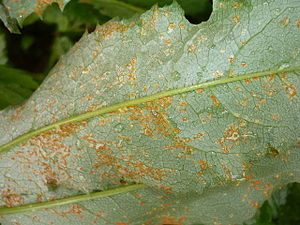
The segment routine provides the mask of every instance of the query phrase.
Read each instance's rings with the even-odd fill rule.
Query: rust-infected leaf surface
[[[0,17],[4,22],[7,27],[10,31],[15,31],[15,29],[9,21],[13,19],[18,21],[19,25],[21,25],[25,18],[32,13],[36,13],[37,15],[41,16],[43,12],[49,4],[56,3],[58,4],[60,8],[62,8],[71,0],[4,0],[1,2],[6,11],[6,13],[0,11]]]
[[[300,153],[296,146],[299,133],[299,26],[295,26],[299,19],[299,1],[290,1],[286,4],[276,1],[247,1],[247,4],[233,1],[215,1],[213,13],[209,21],[198,25],[192,25],[184,18],[182,10],[175,4],[162,8],[153,8],[137,19],[121,21],[111,21],[97,28],[93,33],[85,35],[58,63],[41,86],[24,105],[0,111],[0,143],[4,144],[24,133],[70,117],[168,90],[175,89],[213,80],[224,79],[223,84],[156,99],[126,107],[78,122],[66,124],[33,137],[19,145],[0,155],[0,203],[4,206],[15,206],[116,187],[132,183],[146,183],[150,188],[66,206],[29,213],[1,217],[2,224],[102,224],[239,224],[252,216],[265,199],[269,198],[273,190],[289,182],[299,181],[299,167]],[[274,72],[264,76],[249,78],[227,83],[226,78],[269,70]],[[285,73],[276,72],[287,68],[298,68]]]

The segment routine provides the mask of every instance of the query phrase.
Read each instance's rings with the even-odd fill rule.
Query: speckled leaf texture
[[[139,183],[146,184],[146,188],[73,204],[12,215],[1,215],[0,222],[4,225],[39,225],[43,224],[68,225],[104,224],[127,225],[182,225],[211,224],[222,225],[239,224],[252,217],[263,201],[269,198],[272,192],[290,182],[300,182],[299,118],[300,26],[300,2],[296,0],[283,1],[279,0],[224,1],[216,0],[210,20],[198,25],[189,24],[177,3],[161,8],[154,8],[139,17],[130,20],[112,21],[98,27],[93,33],[87,34],[58,62],[42,85],[24,105],[0,111],[0,143],[4,146],[0,155],[0,203],[5,207],[41,202]],[[11,141],[28,132],[29,136],[17,144]]]
[[[71,0],[2,0],[0,3],[0,18],[4,23],[7,28],[12,32],[17,32],[19,31],[17,25],[17,24],[22,25],[23,20],[29,15],[32,13],[36,13],[41,16],[44,10],[49,4],[54,3],[58,3],[59,7],[62,8]]]

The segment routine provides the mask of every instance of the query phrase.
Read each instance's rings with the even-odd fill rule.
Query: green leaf
[[[298,224],[300,220],[299,214],[300,210],[299,206],[300,204],[300,197],[299,193],[300,184],[294,183],[288,185],[280,190],[272,194],[272,199],[265,201],[263,205],[257,212],[254,218],[250,220],[245,222],[244,225],[259,225],[263,224],[280,225],[291,225]]]
[[[45,10],[43,14],[43,21],[47,23],[52,23],[57,24],[58,29],[56,30],[60,31],[64,31],[67,30],[69,23],[68,19],[67,18],[62,12],[60,9],[58,4],[51,4],[53,5],[49,5]]]
[[[278,218],[278,224],[283,225],[294,225],[299,223],[300,219],[300,185],[299,183],[295,183],[290,185],[289,186],[288,191],[288,195],[285,204],[280,205],[280,208]]]
[[[100,10],[101,13],[108,16],[115,17],[128,18],[138,13],[142,13],[146,10],[153,6],[154,4],[158,4],[159,6],[163,6],[169,4],[173,2],[172,0],[149,0],[145,1],[135,0],[79,0],[82,2],[87,2],[93,5]],[[207,19],[211,10],[211,3],[207,0],[178,0],[178,2],[183,8],[186,14],[191,17],[195,17],[199,18],[203,20]]]
[[[32,79],[32,75],[30,73],[17,69],[11,68],[6,66],[0,65],[0,107],[1,109],[5,108],[10,105],[14,105],[18,104],[22,102],[30,96],[33,92],[39,86],[37,82]]]
[[[194,21],[199,22],[205,20],[207,20],[210,14],[212,5],[210,1],[211,0],[177,0],[177,1],[184,10],[185,14],[186,15],[191,19]],[[125,2],[128,4],[134,5],[139,7],[148,9],[155,4],[159,4],[157,5],[162,6],[169,4],[173,2],[172,0],[150,0],[146,1],[134,0],[122,0],[120,1]],[[93,0],[96,1],[98,0]]]
[[[0,33],[0,65],[6,64],[7,60],[6,49],[6,42],[4,33]]]
[[[26,51],[27,50],[31,47],[35,40],[35,38],[33,36],[29,35],[24,35],[22,39],[21,40],[21,48]]]
[[[51,54],[49,58],[48,65],[49,65],[47,71],[49,71],[52,67],[58,60],[61,56],[68,52],[69,49],[73,46],[73,42],[71,41],[69,37],[65,36],[59,36],[54,39],[54,44],[53,42]]]
[[[3,6],[0,1],[0,18],[3,22],[6,27],[7,27],[10,32],[15,33],[20,33],[18,26],[17,20],[15,18],[11,18],[8,11],[7,7]]]
[[[214,10],[208,22],[193,26],[185,18],[177,3],[159,9],[155,7],[138,18],[120,21],[113,20],[99,27],[91,34],[86,34],[55,66],[44,82],[25,104],[0,112],[0,165],[1,197],[0,222],[4,224],[114,224],[118,225],[131,224],[241,224],[252,217],[265,200],[270,198],[273,191],[291,182],[300,182],[298,138],[299,130],[299,99],[298,94],[300,66],[299,45],[300,41],[298,20],[300,1],[291,1],[283,5],[281,0],[236,2],[219,0],[214,2]]]
[[[252,220],[246,223],[245,224],[245,225],[249,224],[262,225],[274,225],[274,223],[272,223],[272,221],[274,214],[275,209],[271,206],[269,201],[265,201],[262,206],[259,210],[258,212]]]
[[[104,15],[112,17],[129,18],[138,13],[140,14],[144,12],[145,12],[146,9],[142,7],[139,7],[133,4],[118,0],[90,0],[86,1],[84,0],[80,0],[80,2],[87,2],[92,5],[100,11]],[[151,3],[150,7],[156,3]]]
[[[22,23],[26,18],[28,16],[32,13],[35,13],[41,16],[43,12],[49,4],[56,2],[58,3],[60,8],[61,8],[62,10],[66,3],[67,3],[71,0],[52,0],[48,1],[42,0],[15,0],[17,1],[11,0],[2,0],[2,6],[0,3],[0,18],[11,32],[18,32],[17,24],[14,22],[9,22],[12,21],[17,21],[19,25],[22,25]]]
[[[102,24],[110,19],[110,17],[105,16],[100,13],[92,4],[83,3],[79,3],[78,0],[74,0],[67,4],[64,10],[64,15],[66,15],[69,20],[72,20],[78,22],[90,24]]]

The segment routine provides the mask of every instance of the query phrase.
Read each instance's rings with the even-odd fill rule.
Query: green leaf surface
[[[68,36],[59,36],[54,39],[54,44],[53,42],[51,54],[49,58],[48,64],[49,71],[52,67],[62,55],[64,55],[73,45],[73,43]]]
[[[32,13],[35,13],[41,16],[43,12],[49,4],[56,2],[58,3],[60,8],[62,8],[71,0],[2,0],[2,4],[0,4],[0,18],[11,32],[18,32],[17,24],[13,21],[17,21],[18,25],[22,25],[22,23],[26,18],[28,16]]]
[[[107,21],[111,18],[103,15],[92,5],[94,4],[82,3],[78,2],[78,0],[74,0],[67,4],[64,10],[64,15],[66,15],[69,20],[73,20],[78,22],[90,24],[102,24]]]
[[[6,108],[6,107],[10,105],[14,105],[18,104],[22,102],[29,97],[38,86],[39,86],[37,82],[32,79],[32,75],[30,73],[17,69],[11,68],[6,66],[0,65],[0,109]]]
[[[52,4],[47,7],[43,13],[43,22],[51,24],[52,23],[57,25],[57,30],[59,31],[63,31],[67,30],[69,23],[69,22],[68,18],[64,15],[63,14],[58,5],[59,4]]]
[[[7,64],[6,63],[7,61],[6,46],[5,34],[3,32],[2,34],[0,29],[0,66],[1,65]]]
[[[7,27],[10,32],[15,33],[20,33],[17,20],[15,18],[11,18],[10,16],[7,8],[0,3],[0,18],[3,22],[6,27]]]
[[[272,194],[272,198],[266,201],[251,220],[245,222],[244,225],[259,225],[263,224],[278,225],[297,225],[300,220],[300,183],[293,183],[286,186],[279,191]]]
[[[115,17],[124,18],[129,18],[134,15],[136,14],[140,14],[146,11],[146,8],[136,6],[130,2],[130,3],[124,2],[126,1],[114,0],[80,0],[80,2],[87,2],[92,5],[96,8],[103,14],[111,17],[111,18]],[[151,6],[156,3],[150,4],[150,8]]]
[[[281,206],[281,210],[279,213],[279,224],[287,225],[300,223],[299,222],[300,220],[300,185],[299,183],[295,183],[295,184],[289,186],[287,200],[285,204]]]
[[[149,0],[145,1],[135,0],[80,0],[80,2],[85,2],[89,3],[93,5],[97,8],[105,15],[112,17],[116,17],[127,18],[139,13],[143,13],[145,10],[150,9],[153,5],[158,4],[159,6],[163,6],[167,4],[170,4],[174,1],[170,0]],[[192,17],[197,17],[203,20],[207,19],[208,14],[211,10],[211,3],[207,0],[178,0],[178,2],[184,10],[186,14]]]
[[[55,224],[114,224],[118,225],[163,224],[241,224],[252,217],[264,201],[270,197],[273,191],[291,182],[300,182],[300,154],[297,141],[299,136],[299,99],[298,95],[300,64],[299,45],[300,41],[298,16],[300,11],[300,1],[291,1],[283,5],[281,0],[236,2],[237,1],[214,1],[214,9],[209,21],[196,25],[190,24],[177,4],[161,8],[154,7],[139,18],[120,21],[113,20],[99,27],[91,34],[86,34],[55,66],[44,82],[24,105],[0,111],[0,165],[1,197],[0,222],[9,225],[17,223],[26,225]],[[62,199],[55,205],[53,199]],[[90,199],[90,195],[100,197]]]

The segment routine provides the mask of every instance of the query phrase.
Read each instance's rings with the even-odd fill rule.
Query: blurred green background
[[[2,22],[0,22],[0,110],[12,105],[18,104],[29,98],[61,56],[65,54],[80,38],[84,32],[92,32],[95,28],[97,24],[102,24],[114,17],[127,18],[135,14],[142,13],[154,4],[161,6],[172,3],[173,0],[71,0],[65,7],[63,11],[59,9],[58,4],[54,3],[48,6],[40,18],[35,14],[29,15],[23,22],[19,30],[22,34],[12,34],[7,30]],[[274,193],[271,199],[265,202],[254,218],[244,223],[246,225],[300,225],[300,184],[293,183]],[[184,10],[186,18],[192,23],[197,24],[208,19],[212,10],[212,0],[177,0]]]

